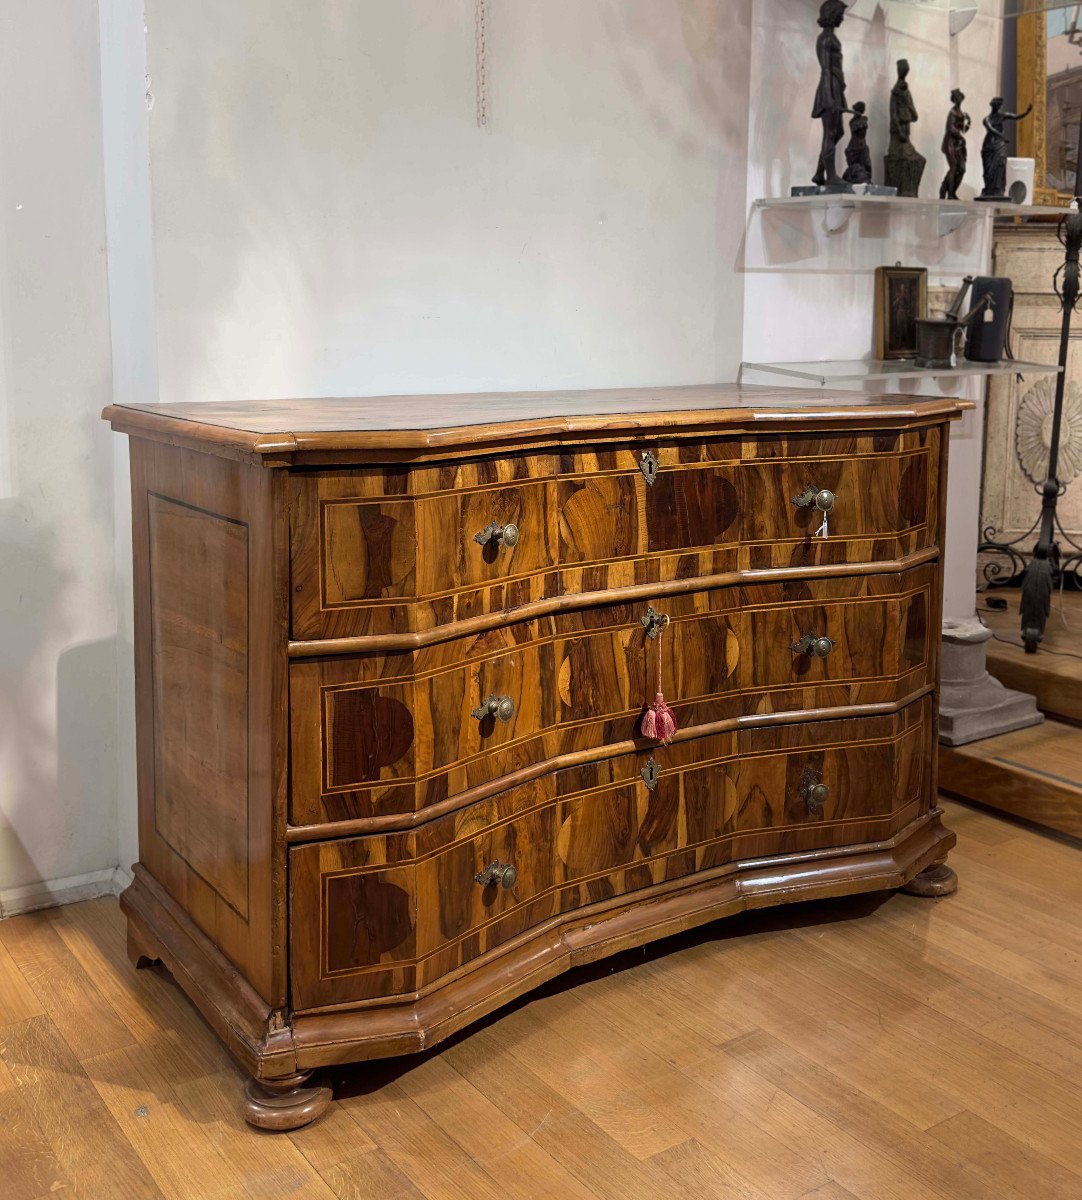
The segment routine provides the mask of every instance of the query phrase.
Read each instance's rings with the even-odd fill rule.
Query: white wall
[[[150,189],[149,114],[154,97],[146,73],[146,42],[143,0],[99,0],[105,197],[113,375],[113,398],[116,403],[143,403],[157,400],[156,341]],[[125,873],[138,858],[135,744],[130,477],[127,438],[113,437],[114,561],[117,614],[117,846],[119,866]]]
[[[970,229],[946,244],[913,230],[898,248],[873,221],[829,244],[830,276],[809,268],[823,236],[798,224],[766,235],[747,219],[749,200],[809,175],[817,147],[807,109],[814,89],[814,0],[753,0],[727,0],[489,0],[490,127],[475,126],[473,0],[403,0],[390,6],[352,0],[147,1],[155,109],[148,115],[142,0],[7,0],[0,12],[0,608],[0,899],[29,904],[48,885],[107,886],[112,868],[136,857],[127,450],[97,419],[105,402],[155,398],[159,334],[163,400],[458,388],[639,384],[733,378],[740,357],[778,356],[777,313],[792,312],[784,357],[819,354],[825,313],[836,336],[829,354],[864,354],[870,335],[870,269],[881,260],[927,254],[946,280],[983,252]],[[911,56],[930,189],[941,168],[936,152],[949,86],[960,79],[977,118],[994,83],[998,24],[981,21],[951,46],[943,31],[888,26],[870,0],[859,0],[844,28],[854,98],[885,98],[898,54]],[[956,440],[952,539],[975,537],[980,424],[971,420]],[[152,142],[158,283],[153,274],[149,163]],[[877,157],[886,141],[881,123],[872,136]]]
[[[490,124],[476,128],[474,0],[407,0],[386,4],[341,0],[148,0],[150,67],[156,99],[151,121],[161,393],[164,400],[693,382],[733,376],[740,357],[742,286],[737,270],[744,227],[750,0],[488,0]]]
[[[0,390],[0,459],[7,467],[0,507],[0,906],[24,902],[41,890],[42,881],[69,880],[75,886],[110,875],[116,863],[117,669],[111,438],[97,416],[110,397],[111,364],[106,265],[97,3],[93,0],[6,0],[0,8]]]
[[[752,25],[751,95],[756,98],[750,116],[744,351],[746,361],[867,358],[871,355],[875,267],[897,263],[928,266],[930,286],[957,286],[965,275],[987,272],[991,258],[991,222],[986,219],[970,222],[948,237],[940,237],[937,217],[874,213],[855,215],[846,231],[828,235],[821,214],[750,211],[758,197],[788,195],[790,186],[810,183],[819,152],[820,126],[809,119],[819,74],[813,47],[818,33],[816,0],[755,0]],[[896,60],[907,57],[911,65],[910,88],[921,120],[913,127],[913,142],[927,160],[921,196],[936,197],[946,168],[940,149],[951,89],[961,86],[975,127],[969,137],[969,167],[960,198],[970,198],[981,189],[980,124],[998,87],[1002,22],[996,18],[1003,0],[980,0],[980,15],[959,37],[950,38],[946,14],[872,0],[856,0],[839,32],[845,55],[848,101],[865,100],[871,123],[869,137],[876,182],[883,182],[883,160],[889,140],[889,93],[896,79]],[[963,618],[973,615],[983,421],[979,410],[955,426],[952,438],[946,557],[945,616]],[[948,380],[941,390],[983,401],[983,384]],[[906,382],[903,389],[941,394],[939,384]],[[866,390],[885,391],[881,382]]]

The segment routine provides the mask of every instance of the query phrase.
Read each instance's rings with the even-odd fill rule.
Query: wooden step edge
[[[940,746],[939,769],[939,787],[944,793],[1075,838],[1082,838],[1082,735],[1070,725],[1051,720],[1042,725],[961,747]],[[1050,743],[1059,744],[1066,743],[1071,774],[1066,775],[1060,770],[1044,769],[1022,759],[1030,745],[1035,758],[1047,757],[1045,749]]]

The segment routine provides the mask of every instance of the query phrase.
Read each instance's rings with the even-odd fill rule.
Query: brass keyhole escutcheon
[[[652,791],[656,789],[661,773],[661,769],[655,759],[651,757],[641,769],[640,774],[648,790]]]
[[[670,619],[667,615],[658,612],[651,605],[640,619],[648,637],[653,640],[657,638],[663,629],[670,623]]]
[[[656,456],[650,451],[643,451],[641,457],[639,468],[646,481],[647,485],[651,486],[655,483],[659,469],[659,462]]]

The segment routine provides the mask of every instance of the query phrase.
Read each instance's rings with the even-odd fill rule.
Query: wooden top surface
[[[735,431],[760,425],[823,426],[854,422],[864,425],[894,425],[956,417],[973,402],[953,399],[888,396],[726,384],[678,387],[512,393],[493,393],[131,405],[106,407],[102,415],[118,431],[185,443],[203,442],[206,450],[233,451],[286,460],[298,454],[337,451],[473,450],[505,444],[561,441],[592,434],[616,435],[646,430],[656,433],[713,429]]]

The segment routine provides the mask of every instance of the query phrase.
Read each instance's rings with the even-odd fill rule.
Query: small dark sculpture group
[[[948,170],[940,189],[940,199],[958,200],[958,189],[965,176],[968,160],[968,152],[966,136],[971,127],[971,117],[961,108],[966,96],[960,90],[955,88],[951,94],[952,106],[948,114],[942,148],[948,164]]]
[[[843,117],[849,110],[846,102],[842,47],[836,31],[846,16],[846,4],[841,0],[826,0],[821,6],[818,21],[821,31],[817,40],[816,51],[820,69],[820,78],[811,116],[822,121],[823,132],[820,156],[813,182],[820,186],[840,187],[843,182],[837,173],[836,152],[844,133]]]
[[[820,31],[815,47],[820,73],[811,116],[822,123],[822,143],[813,183],[824,191],[851,192],[855,185],[872,185],[872,162],[867,140],[869,121],[865,104],[857,101],[850,110],[847,105],[842,46],[837,32],[846,15],[846,0],[822,0],[818,20]],[[919,117],[908,83],[910,64],[903,59],[897,62],[897,80],[890,95],[890,140],[885,162],[886,187],[905,197],[917,197],[927,160],[914,147],[910,132]],[[983,123],[986,133],[982,149],[984,185],[980,200],[1005,201],[1008,146],[1006,125],[1030,116],[1032,105],[1019,115],[1004,110],[1002,97],[996,97]],[[951,92],[951,103],[941,148],[948,168],[939,191],[940,199],[956,200],[968,166],[967,136],[972,120],[962,107],[966,96],[957,88]],[[837,149],[844,135],[844,117],[850,114],[850,139],[845,151],[846,169],[842,177],[837,172]],[[794,188],[794,194],[806,194],[814,189]]]
[[[1016,114],[1003,110],[1003,97],[996,97],[991,102],[991,110],[983,123],[986,133],[982,148],[984,186],[980,200],[1003,201],[1010,199],[1006,194],[1006,182],[1008,147],[1006,132],[1006,122],[1016,122],[1029,116],[1032,111],[1032,104],[1022,113]]]

